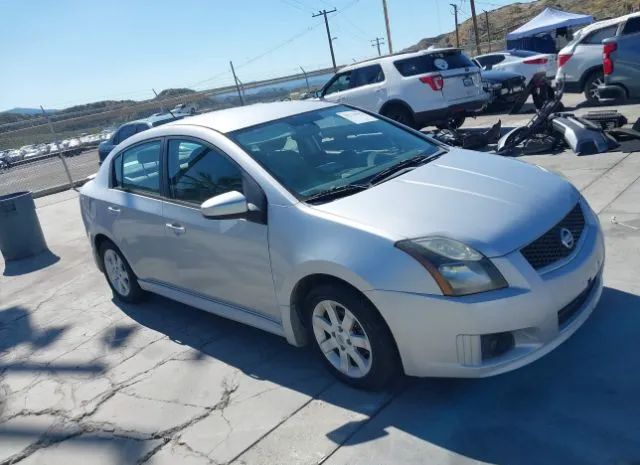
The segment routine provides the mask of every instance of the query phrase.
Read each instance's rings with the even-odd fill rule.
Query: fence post
[[[58,138],[51,121],[48,115],[41,104],[40,108],[47,121],[50,131],[54,138],[54,142],[59,150],[60,146]],[[66,174],[69,182],[69,188],[72,189],[74,188],[74,182],[67,164],[65,160],[61,150],[59,151],[58,156],[63,165]]]

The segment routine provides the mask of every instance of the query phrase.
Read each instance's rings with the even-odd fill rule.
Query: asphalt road
[[[62,162],[60,158],[56,157],[14,167],[0,175],[0,195],[23,191],[29,191],[36,192],[68,184],[69,181]],[[73,157],[64,158],[74,181],[83,179],[97,171],[98,167],[98,151],[94,149]]]

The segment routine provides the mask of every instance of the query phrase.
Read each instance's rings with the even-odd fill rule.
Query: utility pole
[[[485,10],[483,10],[485,15],[486,26],[488,43],[488,51],[491,52],[491,34],[490,29],[489,16],[487,11]]]
[[[236,88],[241,105],[244,106],[245,104],[243,96],[241,90],[239,80],[236,75],[234,67],[232,61],[230,61],[230,65],[231,69],[233,75]]]
[[[470,4],[471,10],[474,29],[475,40],[476,44],[476,48],[477,56],[481,54],[479,37],[478,30],[476,13],[475,6],[475,0],[470,0]]]
[[[333,10],[328,11],[325,9],[322,10],[317,14],[312,15],[313,18],[320,16],[324,16],[325,25],[326,27],[326,31],[330,49],[333,67],[334,72],[338,71],[337,70],[333,46],[333,40],[331,35],[328,21],[327,14],[332,13],[337,11],[335,7]]]
[[[458,6],[455,4],[449,4],[453,7],[454,11],[455,24],[456,42],[456,47],[460,47],[459,35],[458,24]]]
[[[370,41],[372,42],[371,45],[373,47],[377,47],[378,55],[381,56],[381,49],[380,47],[383,43],[384,45],[384,38],[377,37],[373,40]]]
[[[393,54],[392,40],[391,35],[389,18],[386,0],[382,0],[385,20],[388,47],[389,51],[389,54]]]

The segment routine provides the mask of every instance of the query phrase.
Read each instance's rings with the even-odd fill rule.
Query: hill
[[[7,110],[2,113],[6,113],[15,114],[26,115],[32,115],[41,114],[41,109],[39,108],[12,108],[14,109]],[[59,110],[47,109],[47,112],[51,113],[55,113]]]
[[[632,3],[628,0],[538,0],[530,3],[515,3],[489,11],[489,19],[492,41],[503,40],[507,33],[519,27],[548,7],[552,7],[568,12],[590,14],[597,20],[614,17],[629,13],[637,6],[637,2]],[[403,51],[413,51],[423,49],[433,45],[456,45],[455,30],[433,37],[425,38]],[[460,46],[475,45],[472,20],[470,18],[459,25]],[[485,20],[477,6],[476,12],[478,16],[478,30],[481,42],[487,42],[487,33]],[[464,5],[468,8],[468,4]]]

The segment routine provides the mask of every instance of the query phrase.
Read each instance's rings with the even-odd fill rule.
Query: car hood
[[[566,215],[580,198],[578,192],[568,181],[537,166],[495,155],[457,149],[453,150],[430,163],[356,194],[312,207],[327,213],[383,231],[396,240],[429,236],[442,236],[463,241],[489,257],[501,256],[524,246],[543,234]]]
[[[489,81],[502,82],[513,78],[522,77],[523,79],[523,76],[517,73],[507,71],[493,70],[489,70],[487,71],[482,71],[481,74],[482,78]]]

